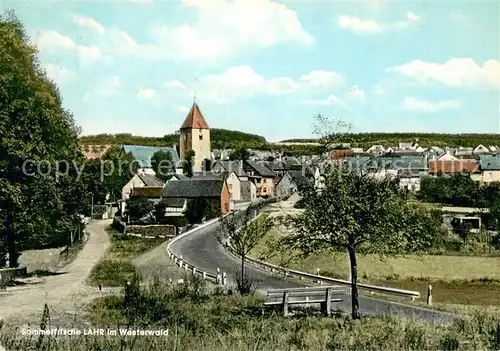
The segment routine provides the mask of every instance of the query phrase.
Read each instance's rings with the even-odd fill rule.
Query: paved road
[[[215,234],[219,228],[219,224],[217,223],[178,240],[171,247],[172,251],[177,255],[182,255],[184,261],[201,269],[210,272],[215,273],[217,268],[227,273],[229,281],[234,283],[234,274],[239,269],[241,262],[235,257],[227,253],[223,247],[217,240]],[[360,313],[368,315],[382,315],[387,314],[415,318],[437,323],[451,323],[455,317],[449,314],[433,310],[425,309],[382,300],[364,297],[359,297]],[[247,271],[255,280],[259,282],[259,291],[264,291],[268,289],[275,289],[306,286],[307,285],[292,281],[288,281],[283,278],[247,265]],[[351,299],[349,295],[345,295],[342,302],[335,305],[338,309],[346,312],[350,312]]]
[[[111,220],[91,222],[86,228],[90,235],[85,245],[74,260],[58,272],[65,274],[45,277],[45,282],[43,283],[20,288],[8,288],[6,292],[0,292],[0,319],[19,321],[29,320],[35,314],[41,316],[45,302],[49,305],[52,317],[56,313],[68,314],[76,311],[91,298],[99,295],[98,289],[88,286],[85,282],[93,267],[103,256],[110,244],[109,239],[105,231],[106,226],[111,225]]]

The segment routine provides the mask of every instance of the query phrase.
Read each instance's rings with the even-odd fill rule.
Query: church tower
[[[187,153],[191,150],[195,152],[195,157],[193,167],[193,172],[203,172],[203,164],[205,159],[211,159],[210,129],[197,104],[194,102],[185,120],[180,129],[180,133],[179,154],[181,161],[184,161]]]

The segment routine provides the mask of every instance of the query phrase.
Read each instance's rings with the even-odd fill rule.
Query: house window
[[[229,191],[232,191],[232,184],[228,184]]]
[[[203,135],[200,134],[199,136],[199,140],[203,140]]]

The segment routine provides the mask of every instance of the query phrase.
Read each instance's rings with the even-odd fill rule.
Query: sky
[[[172,1],[147,0],[139,1],[39,1],[27,2],[2,0],[0,10],[14,9],[32,40],[39,47],[41,64],[59,87],[65,107],[72,112],[84,135],[103,133],[129,133],[146,136],[162,136],[173,132],[179,128],[195,98],[210,127],[236,130],[262,135],[269,141],[313,137],[313,115],[320,114],[341,119],[350,124],[353,132],[391,132],[500,133],[500,3],[496,1],[341,1],[200,0]]]

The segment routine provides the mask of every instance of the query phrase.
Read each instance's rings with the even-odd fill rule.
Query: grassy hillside
[[[385,146],[397,146],[398,142],[409,142],[418,141],[419,144],[425,147],[434,146],[444,147],[446,146],[455,147],[453,146],[474,147],[481,144],[486,146],[491,145],[500,145],[500,134],[451,134],[429,133],[349,133],[341,141],[350,143],[354,146],[359,147],[366,147],[375,144],[382,144]],[[281,142],[315,142],[317,139],[288,139]]]
[[[220,148],[233,149],[244,148],[251,149],[275,151],[285,152],[295,155],[308,155],[317,153],[317,147],[311,146],[280,146],[268,143],[264,137],[257,135],[236,131],[221,129],[211,129],[211,145],[212,149],[222,149]],[[80,137],[80,142],[83,148],[89,152],[95,149],[96,153],[107,146],[112,145],[121,145],[125,144],[132,145],[157,146],[171,146],[179,142],[179,134],[171,134],[160,137],[149,137],[137,136],[130,134],[99,134]]]
[[[126,144],[133,145],[160,146],[171,145],[179,142],[179,134],[169,134],[162,137],[147,137],[132,135],[133,134],[103,134],[83,136],[79,139],[83,145],[111,145],[115,144],[119,145]],[[212,147],[220,147],[220,145],[229,144],[249,143],[250,144],[266,144],[266,140],[264,137],[247,133],[222,129],[211,129],[211,135]]]

